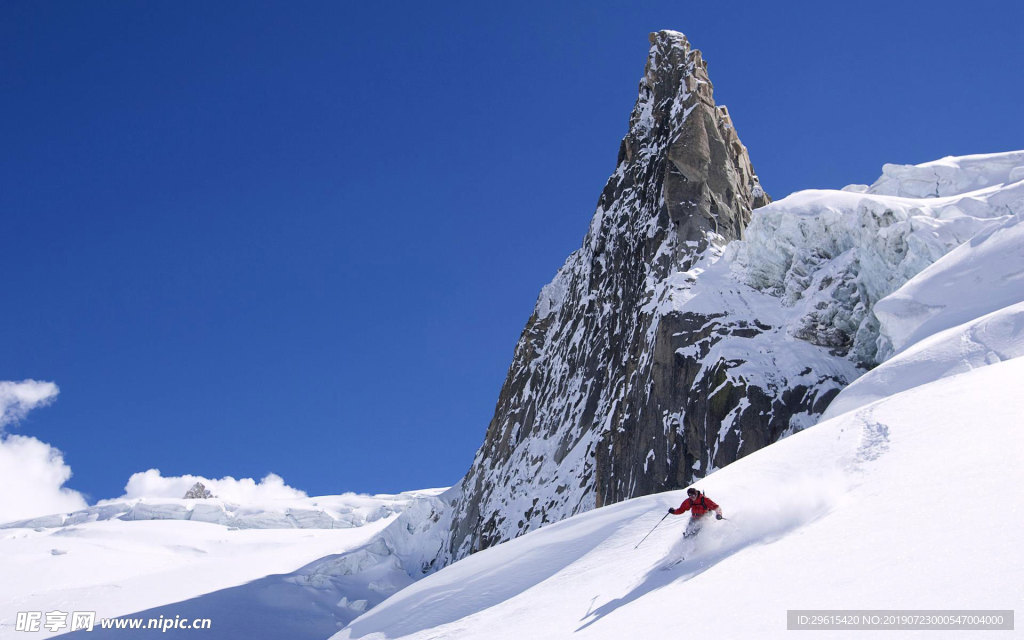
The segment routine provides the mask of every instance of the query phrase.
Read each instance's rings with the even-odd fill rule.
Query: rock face
[[[183,499],[208,499],[214,497],[212,493],[208,490],[202,482],[196,482],[186,493],[183,497]]]
[[[483,444],[455,499],[450,543],[445,563],[581,511],[648,493],[682,487],[710,471],[774,441],[801,425],[792,423],[792,416],[820,413],[844,382],[828,375],[794,384],[784,378],[760,387],[727,373],[745,362],[710,352],[724,338],[751,338],[773,327],[728,312],[728,308],[691,310],[672,304],[672,280],[694,278],[697,263],[742,237],[752,209],[769,203],[726,109],[715,105],[705,61],[680,32],[663,31],[651,34],[649,57],[615,171],[604,188],[584,242],[543,290],[520,339]]]

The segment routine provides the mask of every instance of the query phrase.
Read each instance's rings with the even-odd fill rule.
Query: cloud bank
[[[251,478],[236,479],[229,476],[218,479],[213,479],[194,475],[172,476],[164,477],[157,468],[131,475],[125,488],[125,495],[120,499],[143,498],[181,498],[197,482],[201,482],[218,498],[241,505],[257,504],[279,500],[292,500],[306,498],[307,493],[286,485],[281,477],[271,472],[258,482]]]
[[[4,428],[21,420],[33,409],[52,403],[60,391],[53,382],[26,380],[20,382],[0,381],[0,523],[86,508],[87,504],[82,494],[62,486],[71,476],[71,468],[64,463],[62,454],[59,450],[33,437],[6,434]]]

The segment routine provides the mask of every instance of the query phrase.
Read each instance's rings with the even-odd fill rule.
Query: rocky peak
[[[649,144],[659,138],[666,138],[679,129],[686,116],[686,108],[691,107],[698,101],[713,107],[712,86],[707,75],[707,66],[699,50],[693,50],[684,35],[673,31],[659,31],[649,35],[651,46],[644,74],[640,83],[637,102],[631,114],[629,132],[623,143],[623,151],[630,160],[643,149],[658,146]]]
[[[692,48],[684,35],[678,32],[663,30],[649,35],[651,47],[635,105],[630,118],[630,128],[620,147],[619,166],[635,164],[641,174],[651,171],[661,171],[666,212],[672,224],[677,225],[684,241],[704,242],[707,231],[716,234],[726,241],[740,238],[749,218],[749,210],[769,202],[751,165],[747,151],[740,141],[726,107],[716,106],[705,60],[700,51]]]
[[[681,435],[663,419],[667,410],[678,415],[690,396],[672,356],[673,334],[682,331],[676,322],[665,323],[658,307],[661,285],[671,274],[688,271],[706,251],[741,237],[752,208],[768,202],[726,110],[715,105],[704,59],[679,32],[661,31],[650,35],[650,52],[615,170],[605,186],[584,242],[543,290],[520,339],[483,444],[455,499],[450,542],[441,555],[441,564],[601,504],[677,486],[690,479],[689,471],[679,471],[679,451],[669,452]],[[658,476],[646,473],[656,465],[647,454],[656,443]]]
[[[214,497],[212,493],[208,490],[202,482],[196,482],[186,493],[183,497],[183,499],[208,499]]]

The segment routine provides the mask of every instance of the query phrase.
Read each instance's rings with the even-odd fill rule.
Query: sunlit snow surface
[[[49,637],[55,633],[14,631],[18,611],[95,611],[98,617],[109,618],[140,612],[141,617],[209,617],[213,621],[215,638],[245,637],[257,630],[269,637],[325,637],[360,613],[359,604],[338,606],[343,595],[323,584],[311,590],[302,568],[315,561],[365,545],[410,505],[439,492],[430,490],[392,495],[369,496],[350,494],[237,505],[218,500],[139,499],[111,502],[76,513],[47,516],[0,529],[0,638]],[[111,636],[141,634],[125,631],[110,631]],[[86,637],[102,637],[98,629]]]
[[[779,299],[798,319],[790,323],[790,332],[826,342],[832,326],[854,335],[853,358],[868,364],[884,361],[913,341],[1020,300],[1022,264],[1021,231],[1016,225],[1024,214],[1024,152],[950,158],[917,166],[885,165],[885,175],[870,187],[855,185],[841,191],[813,190],[799,192],[755,211],[743,241],[729,246],[726,257],[736,278]],[[925,322],[943,308],[942,319]]]

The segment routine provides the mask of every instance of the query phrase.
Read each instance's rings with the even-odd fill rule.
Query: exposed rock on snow
[[[184,494],[183,499],[206,499],[214,497],[212,493],[206,488],[204,484],[200,482],[197,482]]]

